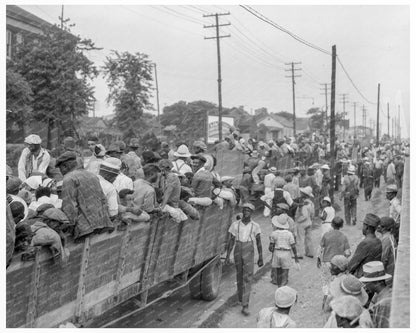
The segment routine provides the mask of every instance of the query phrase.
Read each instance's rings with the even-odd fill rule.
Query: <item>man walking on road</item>
[[[313,259],[314,253],[312,246],[311,232],[312,220],[314,216],[315,212],[314,205],[312,201],[313,198],[312,189],[310,186],[304,188],[300,188],[302,204],[298,207],[295,218],[295,222],[297,223],[297,232],[296,243],[298,255],[298,259],[303,259],[304,254],[305,255]]]
[[[369,213],[365,217],[363,224],[362,232],[365,237],[358,245],[356,249],[354,254],[351,259],[348,266],[350,273],[355,275],[359,279],[363,274],[363,266],[367,263],[371,261],[380,261],[382,253],[382,244],[380,239],[376,237],[375,232],[380,222],[380,219],[377,215]]]
[[[237,288],[238,298],[242,305],[242,313],[247,316],[250,314],[248,308],[251,289],[251,285],[254,272],[254,238],[256,242],[258,254],[258,260],[257,265],[262,268],[263,264],[263,260],[261,240],[260,235],[261,231],[259,225],[251,219],[251,215],[255,208],[251,203],[245,203],[243,206],[243,216],[241,220],[233,222],[229,229],[230,237],[227,247],[226,264],[230,263],[230,253],[234,247],[234,259],[236,268],[237,280]]]
[[[351,225],[351,219],[353,225],[356,225],[357,205],[357,199],[359,192],[359,180],[355,173],[355,168],[352,164],[348,168],[347,175],[344,176],[343,181],[342,190],[340,195],[340,199],[344,198],[344,208],[345,220],[347,225]]]

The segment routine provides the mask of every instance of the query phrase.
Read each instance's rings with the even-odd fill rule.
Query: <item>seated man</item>
[[[192,166],[194,171],[194,175],[192,181],[192,188],[195,194],[195,198],[190,198],[189,201],[200,205],[207,206],[212,204],[211,196],[212,192],[212,186],[213,176],[209,171],[205,170],[204,165],[206,161],[205,157],[199,154],[200,155],[192,155]]]
[[[124,222],[146,222],[150,220],[150,216],[144,211],[138,208],[134,213],[128,209],[130,209],[135,207],[133,200],[134,200],[134,191],[129,189],[123,189],[119,192],[120,206],[119,204],[120,210],[121,220]]]
[[[154,187],[151,185],[156,182],[158,178],[158,173],[161,171],[158,165],[151,163],[143,166],[144,179],[139,178],[134,181],[133,186],[134,191],[133,196],[133,203],[141,208],[144,212],[150,213],[156,211],[156,204],[157,206],[156,197],[156,193]]]
[[[173,167],[172,162],[166,159],[162,159],[159,163],[159,167],[161,171],[160,188],[163,194],[160,208],[162,212],[168,212],[171,217],[177,222],[179,222],[187,220],[187,216],[178,206],[180,198],[181,190],[181,184],[179,178],[176,174],[171,171]]]

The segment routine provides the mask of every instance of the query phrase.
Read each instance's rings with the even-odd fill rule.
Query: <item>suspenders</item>
[[[253,222],[252,224],[250,221],[251,225],[249,236],[252,243],[253,242],[252,237]],[[238,224],[237,237],[237,241],[241,241],[239,239],[239,233],[241,220]]]

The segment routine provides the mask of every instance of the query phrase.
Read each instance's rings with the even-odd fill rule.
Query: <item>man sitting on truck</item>
[[[250,314],[248,309],[251,286],[254,270],[254,238],[256,241],[258,256],[257,266],[262,267],[263,265],[263,260],[261,239],[260,236],[261,230],[259,225],[251,219],[251,215],[255,208],[253,204],[249,203],[245,203],[243,206],[243,219],[233,222],[229,229],[230,237],[229,241],[227,245],[226,264],[229,264],[230,260],[230,254],[235,244],[234,255],[237,277],[237,290],[239,301],[242,305],[242,313],[247,316]]]

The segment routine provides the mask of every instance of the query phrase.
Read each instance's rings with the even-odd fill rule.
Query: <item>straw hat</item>
[[[360,301],[361,305],[365,305],[368,300],[368,295],[364,289],[362,284],[359,279],[354,276],[350,274],[346,274],[348,275],[343,275],[335,279],[331,282],[329,286],[329,290],[331,294],[335,299],[342,296],[349,295],[356,297]]]
[[[339,317],[346,318],[351,320],[355,319],[361,315],[363,308],[357,298],[353,296],[342,296],[333,300],[330,305],[333,310]]]
[[[312,188],[309,186],[305,187],[299,189],[300,191],[301,192],[312,198],[314,197]]]
[[[277,228],[282,229],[288,230],[289,228],[290,227],[288,222],[286,216],[280,215],[278,216],[273,216],[272,220],[271,221],[272,225]]]
[[[285,286],[278,288],[275,292],[275,303],[277,307],[282,308],[286,308],[290,307],[296,302],[297,296],[297,292],[293,288],[286,286]]]
[[[379,281],[389,279],[392,277],[391,275],[386,273],[384,267],[383,263],[379,261],[373,261],[367,263],[363,265],[363,275],[359,280],[362,282],[368,282]]]
[[[189,158],[191,155],[187,146],[185,145],[180,145],[177,150],[174,154],[175,157],[182,157]]]

